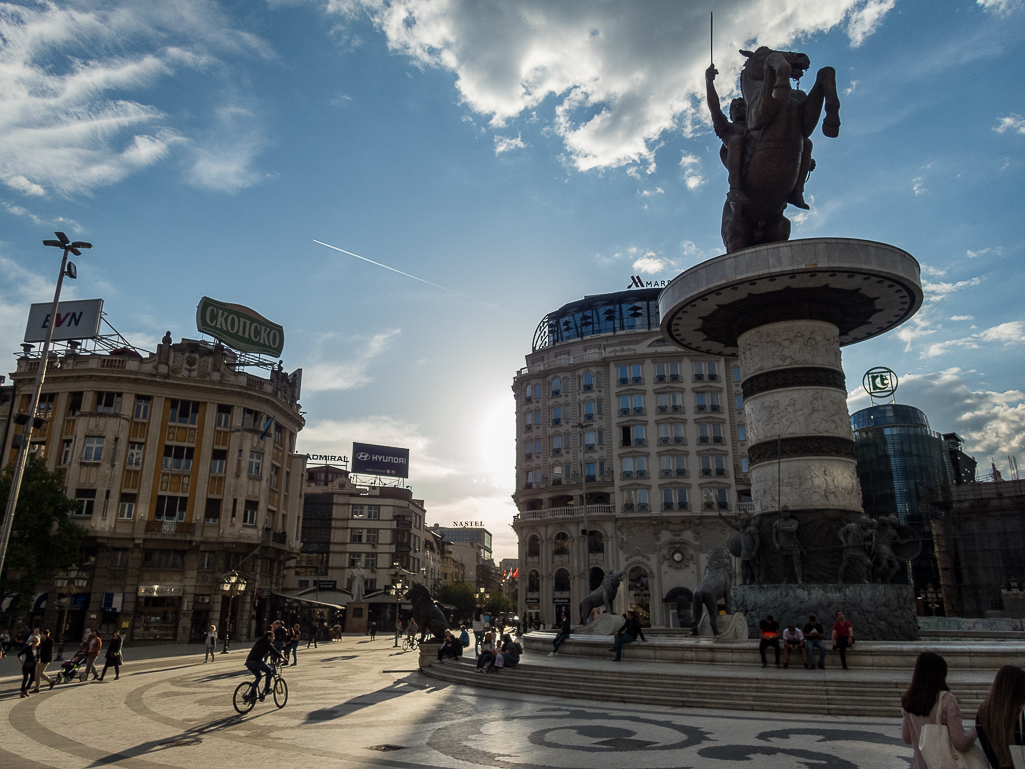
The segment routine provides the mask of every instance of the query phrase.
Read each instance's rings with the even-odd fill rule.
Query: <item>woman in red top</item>
[[[831,636],[832,640],[832,646],[834,650],[839,650],[840,657],[843,669],[849,669],[846,660],[846,649],[854,643],[853,632],[853,627],[850,621],[846,620],[843,611],[837,611],[835,616],[836,620],[833,627]]]

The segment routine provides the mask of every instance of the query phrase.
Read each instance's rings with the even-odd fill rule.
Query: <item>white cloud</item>
[[[968,249],[966,253],[969,258],[976,258],[987,254],[1000,255],[1002,254],[1002,247],[996,247],[994,248],[988,247],[975,251]]]
[[[939,277],[945,275],[947,270],[944,268],[938,268],[922,263],[920,265],[922,275],[927,275],[933,277]]]
[[[954,315],[956,316],[951,316],[950,321],[970,321],[975,319],[975,316],[969,315]]]
[[[993,130],[999,133],[1004,133],[1008,131],[1015,133],[1025,134],[1025,117],[1013,113],[1012,115],[998,119],[998,123]]]
[[[304,391],[313,392],[339,391],[363,387],[372,381],[369,368],[374,359],[385,351],[392,338],[400,333],[400,329],[393,329],[376,334],[369,338],[363,337],[340,339],[338,334],[329,335],[322,341],[321,348],[331,345],[331,352],[328,358],[304,367],[303,386]],[[347,343],[356,347],[350,358],[339,360],[338,346]]]
[[[926,358],[939,356],[957,348],[979,349],[988,344],[1001,344],[1008,346],[1025,343],[1025,321],[1012,321],[995,326],[965,337],[934,343],[925,347],[921,353],[921,357]]]
[[[854,93],[857,87],[861,82],[857,80],[852,80],[849,85],[844,91],[844,95],[848,96]]]
[[[201,0],[180,0],[158,3],[109,2],[100,7],[85,0],[69,0],[59,3],[41,3],[28,6],[4,5],[0,20],[0,182],[25,195],[86,194],[160,162],[185,139],[159,107],[142,102],[141,94],[184,70],[211,69],[218,63],[213,51],[241,51],[260,56],[266,49],[250,34],[229,28],[214,4]]]
[[[915,195],[919,195],[929,191],[924,187],[924,182],[923,177],[917,177],[912,180],[912,187]]]
[[[683,152],[680,162],[680,166],[684,169],[684,179],[686,187],[690,190],[695,190],[702,186],[706,180],[700,172],[700,160],[696,156]]]
[[[978,285],[982,281],[982,277],[975,277],[970,279],[954,282],[942,282],[934,283],[927,280],[922,280],[922,285],[926,301],[936,301],[944,299],[961,289]]]
[[[522,116],[527,119],[545,103],[552,103],[552,128],[565,144],[570,163],[579,170],[632,166],[653,170],[654,154],[664,133],[677,130],[689,136],[707,124],[702,73],[707,65],[707,39],[699,35],[666,34],[667,29],[707,29],[709,10],[722,8],[715,0],[700,0],[674,4],[550,2],[539,0],[482,4],[471,0],[349,0],[330,0],[323,5],[349,26],[361,10],[386,37],[390,50],[410,58],[416,66],[441,68],[453,72],[460,97],[470,111],[486,117],[495,130]],[[794,48],[801,39],[844,26],[853,45],[859,45],[879,26],[893,0],[822,0],[811,4],[794,0],[736,0],[717,22],[716,34],[722,59],[717,63],[725,89],[735,81],[743,60],[733,50],[740,45]]]
[[[253,162],[265,144],[257,119],[251,111],[236,105],[223,105],[216,110],[216,126],[202,139],[190,145],[192,160],[188,175],[190,183],[197,187],[224,192],[234,192],[253,185],[264,178],[252,168]]]
[[[526,146],[522,140],[520,133],[515,138],[509,137],[505,137],[496,135],[494,138],[495,144],[495,152],[496,156],[508,151],[515,149],[521,149]]]
[[[648,252],[632,263],[632,269],[639,273],[643,274],[654,275],[674,266],[667,258],[657,256],[654,252]]]
[[[999,14],[1005,14],[1022,5],[1022,0],[977,0],[977,4],[987,10],[993,11]]]

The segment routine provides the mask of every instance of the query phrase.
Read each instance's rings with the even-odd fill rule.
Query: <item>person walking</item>
[[[627,618],[626,622],[616,635],[614,640],[612,649],[615,653],[614,661],[621,661],[622,657],[622,647],[626,644],[635,642],[639,636],[642,642],[646,643],[647,639],[644,637],[640,622],[635,612],[631,610],[627,612]]]
[[[45,672],[47,666],[52,660],[54,642],[48,630],[41,630],[41,640],[38,648],[39,656],[36,669],[35,678],[35,687],[32,693],[39,693],[42,680],[47,680],[50,690],[55,685],[56,681],[48,676]]]
[[[85,647],[87,658],[87,665],[82,677],[87,681],[91,671],[94,681],[100,677],[96,670],[96,662],[103,644],[98,631],[90,634],[86,642]]]
[[[975,722],[979,742],[993,769],[1014,769],[1010,746],[1025,746],[1025,727],[1023,711],[1025,704],[1025,671],[1018,666],[1007,665],[999,668],[989,693],[978,711]]]
[[[558,633],[553,641],[553,651],[547,656],[555,656],[558,652],[561,645],[571,636],[571,624],[568,615],[564,614],[562,618],[562,625]]]
[[[318,626],[316,622],[311,622],[308,631],[308,638],[307,649],[309,649],[311,643],[316,650],[317,647],[317,634]]]
[[[22,663],[22,667],[23,679],[21,687],[21,698],[28,697],[30,693],[30,689],[35,678],[39,656],[38,648],[39,642],[39,636],[30,636],[25,644],[19,653]]]
[[[375,640],[377,629],[376,622],[370,622],[369,627],[369,636],[371,641]]]
[[[216,660],[215,648],[217,637],[217,631],[216,626],[211,624],[208,628],[207,632],[205,635],[205,650],[204,665],[207,661],[212,662]]]
[[[763,668],[767,667],[767,663],[765,650],[771,647],[774,652],[776,669],[780,667],[780,650],[778,634],[779,632],[779,625],[774,619],[772,615],[767,615],[765,620],[762,620],[759,624],[759,634],[760,640],[759,647],[759,651]]]
[[[484,626],[481,609],[477,609],[473,616],[471,626],[474,635],[475,655],[479,655],[481,645],[484,635]]]
[[[843,611],[837,611],[835,616],[836,620],[833,627],[831,635],[833,649],[839,651],[843,670],[847,670],[848,666],[846,660],[846,650],[854,644],[854,630],[851,622],[846,619]]]
[[[975,728],[964,731],[961,712],[956,698],[950,693],[946,682],[947,664],[943,657],[932,652],[923,652],[917,658],[910,686],[901,698],[902,712],[902,740],[913,747],[913,769],[930,769],[918,748],[923,726],[927,724],[946,725],[952,747],[964,753],[975,742],[977,734]]]
[[[286,648],[285,656],[287,661],[290,651],[292,658],[292,664],[293,666],[297,664],[297,649],[301,640],[301,629],[299,624],[295,623],[289,632],[290,633],[289,644]]]
[[[825,648],[824,641],[824,630],[822,625],[817,622],[815,615],[811,615],[808,622],[803,627],[808,656],[808,668],[812,669],[816,667],[815,658],[815,652],[818,651],[819,659],[817,666],[820,669],[824,669]]]
[[[119,680],[120,667],[123,663],[122,650],[122,640],[119,630],[115,629],[106,653],[105,664],[99,677],[99,681],[103,681],[108,668],[113,666],[115,671],[115,680]]]

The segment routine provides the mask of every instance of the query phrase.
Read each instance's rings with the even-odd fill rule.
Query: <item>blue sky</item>
[[[925,409],[935,430],[960,432],[979,459],[1005,467],[1008,452],[1024,458],[1022,201],[1025,136],[1025,7],[1021,0],[752,0],[628,3],[327,0],[164,0],[160,3],[116,2],[0,3],[0,337],[7,352],[17,353],[29,304],[51,296],[58,252],[39,243],[57,229],[94,243],[67,298],[104,297],[109,321],[134,342],[150,350],[168,328],[176,338],[195,337],[195,306],[202,295],[250,306],[286,328],[285,366],[304,368],[305,451],[349,454],[352,440],[410,446],[413,491],[427,500],[430,521],[485,520],[495,534],[497,556],[513,555],[514,411],[510,385],[542,316],[581,295],[626,289],[631,273],[661,280],[721,251],[718,226],[727,181],[703,102],[703,72],[708,62],[708,11],[714,8],[719,95],[727,99],[743,60],[735,51],[763,44],[808,53],[813,67],[835,66],[842,100],[840,138],[814,136],[817,165],[806,190],[813,209],[794,218],[794,237],[835,236],[888,241],[922,261],[928,302],[914,320],[898,331],[843,351],[851,390],[870,366],[887,365],[903,377],[898,399]],[[480,300],[471,301],[320,246],[315,238]],[[855,390],[851,409],[868,404]]]

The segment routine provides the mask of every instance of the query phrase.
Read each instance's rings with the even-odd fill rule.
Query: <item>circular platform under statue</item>
[[[744,614],[748,619],[749,637],[757,638],[758,623],[768,615],[772,615],[782,629],[791,623],[802,629],[810,615],[815,615],[829,638],[836,611],[842,610],[853,626],[855,640],[892,641],[913,641],[919,638],[914,591],[911,585],[879,584],[766,584],[735,586],[731,590],[732,607],[734,611]]]

